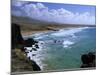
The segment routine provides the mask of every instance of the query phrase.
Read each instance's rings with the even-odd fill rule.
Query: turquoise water
[[[59,31],[50,32],[38,35],[39,36],[35,36],[35,39],[39,41],[43,41],[44,43],[42,45],[43,47],[40,53],[41,56],[39,57],[44,59],[41,60],[41,61],[44,66],[43,67],[44,70],[56,70],[67,69],[80,68],[82,62],[81,61],[81,55],[85,53],[91,52],[91,51],[95,52],[96,48],[96,28],[94,27],[84,27],[85,28],[68,29],[70,30],[63,29]]]

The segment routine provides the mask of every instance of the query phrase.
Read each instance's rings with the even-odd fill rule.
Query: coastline
[[[45,33],[52,31],[53,30],[44,30],[36,31],[32,30],[34,31],[31,30],[30,31],[26,32],[28,31],[21,31],[22,36],[24,37],[25,36],[29,36],[34,34]]]
[[[46,65],[41,62],[41,58],[42,58],[42,56],[40,56],[40,53],[42,50],[39,50],[37,49],[37,51],[35,52],[35,56],[33,56],[33,59],[39,66],[41,68],[41,70],[43,70],[43,65]],[[49,31],[45,30],[45,31],[42,31],[42,30],[41,31],[31,31],[27,33],[24,32],[22,34],[25,37],[25,36],[27,37],[30,38],[31,35],[40,34],[40,33],[47,33],[54,30],[48,30]],[[62,29],[70,30],[70,29],[75,29],[76,28],[76,29],[79,28],[79,29],[83,29],[88,27],[77,27],[77,28],[75,27],[72,28],[72,27],[69,27],[69,28],[62,28]],[[39,45],[39,47],[41,46]],[[59,29],[60,29],[60,28]],[[28,36],[29,36],[29,37]],[[38,42],[39,42],[39,41]],[[34,53],[34,52],[33,52]],[[38,58],[39,57],[39,58]]]
[[[79,27],[75,26],[77,27],[60,27],[56,28],[54,27],[53,29],[47,30],[48,29],[42,30],[27,30],[29,31],[25,30],[21,30],[21,33],[23,37],[26,37],[27,35],[27,37],[35,34],[46,33],[54,31],[58,31],[62,29],[66,29],[67,30],[77,28],[85,28],[83,27],[79,26],[81,27],[77,26]],[[89,26],[84,26],[87,27]],[[91,26],[91,28],[92,28],[92,27]]]
[[[11,24],[12,32],[12,37],[11,35],[12,39],[11,41],[12,45],[11,50],[12,57],[11,55],[12,60],[11,61],[12,65],[11,68],[11,72],[16,72],[14,71],[18,72],[31,71],[40,71],[41,69],[40,68],[34,60],[33,61],[29,59],[31,58],[28,58],[26,52],[25,54],[25,50],[24,47],[28,45],[32,45],[33,44],[29,43],[31,41],[27,40],[24,40],[21,34],[20,26],[17,24],[13,23]],[[32,42],[34,41],[33,39]]]
[[[41,42],[34,39],[33,40],[29,41],[30,37],[32,39],[33,37],[31,36],[40,35],[38,34],[43,34],[51,32],[55,32],[51,35],[55,35],[54,36],[62,35],[62,32],[64,32],[65,36],[67,32],[67,36],[68,35],[73,34],[82,30],[83,29],[88,28],[88,26],[86,27],[80,27],[82,26],[78,27],[77,26],[75,27],[65,27],[67,28],[64,27],[60,28],[60,27],[56,29],[55,27],[52,29],[46,30],[48,29],[42,30],[43,29],[37,30],[30,30],[26,28],[27,29],[23,30],[20,31],[22,36],[24,40],[25,42],[26,40],[26,46],[23,47],[27,47],[27,45],[30,45],[29,49],[30,47],[31,49],[31,50],[25,49],[29,52],[28,53],[26,52],[26,55],[32,53],[34,53],[28,56],[26,56],[26,59],[30,58],[31,56],[32,60],[31,58],[29,62],[33,61],[34,64],[35,62],[38,66],[39,68],[40,66],[41,71],[43,71],[46,64],[42,63],[42,57],[44,59],[43,55],[40,54],[44,51],[43,50],[41,47],[43,46],[40,44],[39,43]],[[38,48],[35,47],[35,49],[36,50],[32,49],[33,47],[33,45],[35,46],[34,41],[35,41],[39,42],[36,44],[40,47]],[[23,56],[20,54],[16,56],[20,56],[20,55]],[[35,64],[33,67],[36,66]],[[25,52],[23,53],[24,55],[25,53]],[[38,67],[34,68],[35,69]],[[74,35],[70,35],[72,36]],[[23,52],[19,52],[21,53]],[[21,57],[17,57],[19,58]],[[56,32],[56,35],[55,34]],[[32,68],[31,69],[32,71]]]
[[[61,27],[55,28],[55,27],[52,29],[46,30],[48,29],[42,30],[27,30],[29,31],[25,30],[21,30],[21,33],[23,37],[32,35],[42,33],[46,33],[54,31],[58,31],[62,29],[67,29],[65,30],[75,28],[82,28],[80,27]]]

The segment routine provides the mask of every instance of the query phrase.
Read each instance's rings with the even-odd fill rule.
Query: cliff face
[[[13,50],[16,46],[17,48],[17,45],[22,44],[24,41],[21,34],[20,27],[19,25],[12,23],[11,28],[11,38],[12,48]]]
[[[26,44],[30,44],[29,43],[25,41],[22,37],[20,27],[19,25],[12,23],[11,26],[11,47],[12,45],[11,49],[12,47],[11,52],[11,72],[18,72],[33,71],[40,71],[41,70],[39,66],[37,65],[35,61],[28,60],[30,59],[28,58],[27,57],[25,53],[22,49]]]

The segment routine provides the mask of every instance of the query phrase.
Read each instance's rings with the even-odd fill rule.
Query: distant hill
[[[17,23],[25,25],[29,24],[27,25],[38,25],[39,24],[44,25],[53,24],[57,24],[55,23],[51,22],[53,23],[44,21],[33,19],[27,17],[23,17],[11,16],[12,20],[13,23]]]
[[[21,29],[24,30],[28,30],[26,31],[33,30],[31,31],[35,30],[33,31],[46,30],[57,30],[61,28],[75,27],[88,27],[86,26],[90,27],[94,27],[97,25],[84,25],[80,24],[82,25],[78,24],[62,24],[51,22],[42,21],[29,18],[25,17],[21,17],[11,16],[12,23],[14,23],[20,25]]]
[[[64,26],[62,25],[71,26],[75,26],[73,25],[78,26],[86,26],[95,27],[95,25],[91,25],[79,24],[62,24],[54,22],[49,22],[40,20],[32,19],[27,17],[23,17],[11,16],[12,20],[12,22],[21,24],[25,25],[29,24],[27,25],[39,25],[37,24],[46,25],[60,25]]]

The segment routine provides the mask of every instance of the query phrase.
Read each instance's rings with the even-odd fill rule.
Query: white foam
[[[33,39],[40,39],[44,38],[44,36],[37,36]]]
[[[61,36],[70,35],[75,35],[73,34],[81,31],[89,27],[82,27],[80,28],[76,28],[65,30],[66,29],[60,30],[57,32],[51,34],[51,35],[56,36]],[[76,36],[74,36],[74,37],[75,37]]]
[[[42,63],[43,57],[41,53],[43,51],[42,46],[42,45],[44,42],[43,41],[39,41],[38,44],[39,48],[36,48],[35,45],[32,45],[32,47],[23,47],[25,48],[25,52],[29,52],[27,54],[28,59],[30,56],[30,60],[32,60],[36,62],[39,66],[41,69],[42,71],[43,69],[44,64]],[[38,51],[34,51],[33,49],[34,48]],[[34,55],[33,56],[33,54],[34,54]]]
[[[49,35],[38,35],[37,37],[36,35],[34,39],[41,39]]]
[[[24,47],[24,49],[28,51],[32,50],[32,47]]]
[[[43,66],[44,68],[42,61],[44,59],[42,55],[41,54],[37,54],[37,55],[32,57],[32,61],[33,60],[38,64],[41,69],[42,70],[43,70]]]
[[[30,52],[30,50],[28,54],[27,52],[27,57],[29,58],[30,56],[30,60],[32,60],[36,62],[39,66],[41,69],[42,71],[43,69],[43,65],[42,61],[43,59],[41,54],[38,54],[41,52],[37,51],[34,51]],[[32,55],[35,54],[35,56]]]
[[[66,39],[63,43],[63,47],[69,47],[67,46],[71,45],[75,43],[67,40]]]

